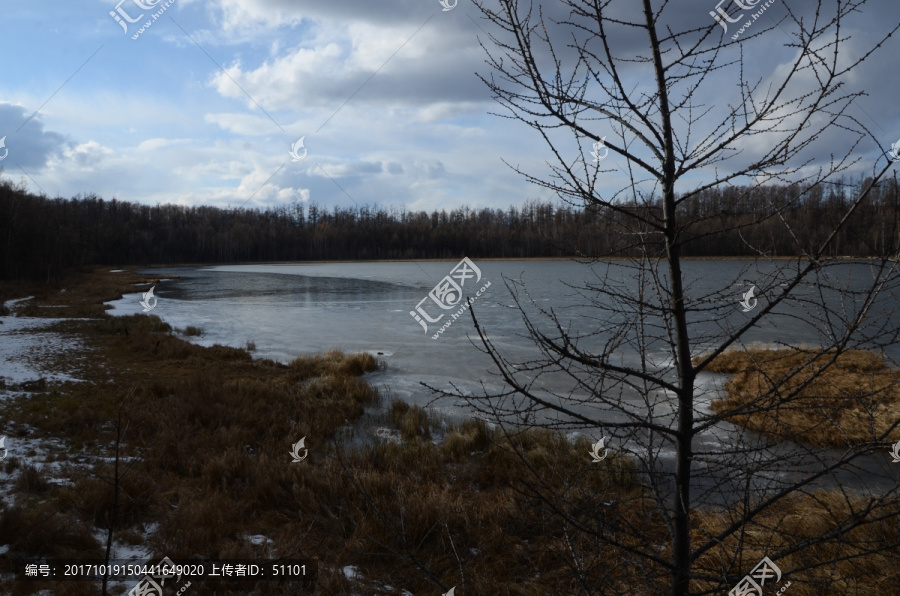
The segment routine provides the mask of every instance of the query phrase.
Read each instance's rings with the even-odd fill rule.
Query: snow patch
[[[263,535],[249,535],[244,537],[252,544],[256,546],[261,546],[265,544],[272,544],[273,540]]]
[[[34,467],[40,474],[42,479],[50,484],[65,485],[70,484],[71,468],[89,469],[88,458],[71,455],[70,449],[62,440],[51,438],[31,438],[35,433],[34,429],[26,426],[9,424],[0,428],[0,435],[5,435],[5,447],[7,454],[0,469],[0,502],[12,507],[16,500],[16,495],[13,491],[13,486],[26,467]],[[55,460],[60,454],[66,457],[63,461]],[[13,465],[13,457],[17,465]],[[70,469],[64,471],[63,466]]]
[[[358,570],[356,566],[349,565],[342,568],[342,572],[348,580],[352,581],[356,579],[362,577]]]
[[[6,301],[3,305],[11,310],[18,304],[34,299],[34,296],[28,296],[28,297]]]
[[[17,384],[42,378],[59,381],[77,381],[79,380],[63,373],[42,370],[36,363],[43,359],[48,352],[64,352],[68,354],[82,354],[83,346],[77,341],[53,332],[40,332],[48,326],[68,319],[17,317],[0,317],[3,323],[0,327],[0,380],[10,383]],[[19,301],[8,301],[8,305]]]
[[[376,428],[375,434],[378,438],[389,442],[398,443],[398,444],[402,442],[399,430],[382,427]]]

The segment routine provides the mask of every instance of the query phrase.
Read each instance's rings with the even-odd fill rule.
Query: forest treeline
[[[447,258],[512,258],[582,256],[635,256],[641,240],[653,247],[654,233],[624,227],[625,218],[614,209],[580,208],[531,200],[510,209],[458,209],[427,212],[381,207],[328,208],[315,204],[295,204],[262,210],[171,205],[150,206],[89,196],[66,199],[33,195],[5,180],[0,182],[0,240],[2,248],[0,279],[51,278],[70,268],[88,265],[128,266],[156,264]],[[683,201],[679,212],[690,225],[684,230],[684,256],[794,256],[823,242],[846,213],[849,203],[867,181],[805,188],[789,185],[711,189]],[[870,256],[896,251],[898,231],[898,183],[891,179],[878,187],[833,241],[830,256]],[[648,219],[659,218],[656,204],[621,205],[621,209],[644,210]]]

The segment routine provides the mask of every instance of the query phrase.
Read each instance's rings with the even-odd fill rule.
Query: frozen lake
[[[242,347],[252,340],[257,348],[255,355],[285,362],[298,355],[331,349],[382,353],[393,394],[411,402],[423,403],[432,397],[423,393],[418,381],[467,387],[494,380],[493,363],[469,341],[478,338],[467,310],[435,340],[433,336],[458,308],[442,310],[429,298],[421,306],[433,318],[445,315],[438,323],[428,323],[427,333],[410,313],[458,263],[442,262],[353,263],[253,265],[148,270],[162,278],[176,274],[181,280],[161,281],[154,290],[159,302],[151,312],[177,328],[200,327],[205,335],[193,340],[203,345],[219,344]],[[571,261],[477,261],[481,280],[468,279],[462,291],[471,297],[489,281],[490,285],[472,306],[487,335],[511,358],[534,356],[519,313],[505,283],[509,280],[521,280],[530,295],[529,314],[541,307],[550,308],[572,328],[583,333],[597,327],[595,342],[599,346],[607,339],[597,315],[602,306],[590,306],[575,287],[618,275],[622,284],[636,285],[629,272],[617,267],[607,271],[605,264],[590,266]],[[714,344],[713,337],[750,320],[739,304],[745,290],[778,274],[776,264],[765,270],[748,270],[746,261],[692,261],[685,263],[688,293],[714,310],[698,315],[692,334],[697,339],[695,354]],[[801,287],[795,291],[801,301],[780,308],[744,335],[744,344],[775,345],[779,343],[821,345],[824,339],[821,327],[808,322],[816,316],[801,299],[814,289]],[[649,334],[661,336],[647,347],[651,362],[665,369],[672,360],[660,333],[651,329]],[[139,292],[112,303],[112,314],[142,313]],[[857,274],[864,285],[868,266],[839,266],[833,278]],[[624,348],[616,354],[624,362],[634,361],[637,355]],[[894,346],[887,346],[889,356],[900,356]],[[756,293],[763,304],[766,294]]]
[[[459,307],[443,310],[428,295],[457,265],[458,261],[249,265],[145,270],[161,278],[178,275],[179,280],[163,280],[154,289],[158,301],[152,312],[176,328],[200,327],[204,336],[190,339],[204,345],[220,344],[241,347],[252,341],[256,346],[255,356],[286,362],[296,356],[330,349],[370,352],[386,361],[387,370],[368,376],[386,397],[434,407],[449,414],[469,414],[462,399],[436,396],[422,385],[477,394],[483,385],[495,391],[502,387],[491,359],[483,352],[467,310],[434,340],[435,333]],[[582,285],[606,283],[609,291],[635,291],[641,283],[634,272],[614,263],[587,265],[572,261],[475,261],[462,275],[462,294],[473,297],[489,283],[472,307],[488,337],[510,362],[521,363],[539,356],[525,333],[522,316],[506,284],[522,283],[528,294],[518,291],[525,308],[542,330],[554,330],[537,312],[552,309],[566,328],[583,336],[579,343],[600,353],[612,336],[609,326],[630,320],[612,296],[602,296],[592,305]],[[756,297],[763,306],[783,288],[794,265],[787,261],[757,264],[741,261],[714,260],[685,262],[686,290],[697,313],[692,314],[696,356],[715,344],[717,337],[747,323],[755,312],[746,313],[739,303],[749,288],[756,286]],[[862,297],[856,293],[872,282],[869,265],[848,263],[835,266],[794,290],[795,300],[780,305],[743,336],[741,345],[823,345],[841,317],[852,316]],[[672,359],[662,326],[653,316],[630,317],[644,322],[648,367],[670,376]],[[752,441],[759,448],[763,443],[731,425],[715,425],[697,437],[697,452],[717,453],[725,447]],[[543,395],[579,395],[571,380],[559,374],[542,375],[534,389]],[[721,375],[703,374],[699,379],[698,414],[709,413],[707,404],[726,381]],[[875,322],[896,330],[900,325],[897,313],[891,311],[896,302],[887,290],[872,312]],[[855,461],[865,469],[862,475],[895,484],[897,480],[877,456]],[[111,303],[113,314],[143,313],[140,292]],[[652,395],[654,416],[670,420],[675,402],[661,390]],[[640,356],[628,341],[613,353],[611,361],[637,367]],[[638,410],[648,402],[624,389],[621,396]],[[437,323],[427,323],[427,332],[411,313],[418,307]],[[599,419],[621,421],[622,415],[605,409]],[[894,362],[900,355],[895,344],[882,348]],[[659,444],[659,460],[670,460],[673,451]],[[792,466],[790,475],[808,473],[810,466]],[[451,285],[448,303],[458,299]],[[852,478],[843,478],[841,484],[854,484]],[[718,482],[712,472],[706,480]],[[812,460],[823,454],[810,452]],[[767,457],[777,456],[777,447]]]

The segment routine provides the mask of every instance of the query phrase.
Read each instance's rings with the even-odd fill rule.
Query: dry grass
[[[863,518],[869,502],[861,498],[849,498],[837,492],[817,492],[812,494],[797,494],[787,497],[745,526],[739,548],[735,534],[702,556],[697,563],[698,572],[707,571],[715,577],[725,569],[737,579],[749,572],[763,557],[770,556],[784,573],[780,588],[789,580],[792,584],[786,593],[795,596],[817,596],[825,594],[845,594],[859,596],[896,594],[900,576],[900,556],[895,546],[900,538],[900,527],[895,523],[900,511],[900,502],[895,500],[877,507],[867,515],[881,520],[847,532],[841,537],[825,541],[813,547],[795,551],[797,545],[826,535],[849,521]],[[693,538],[695,542],[705,542],[709,536],[719,533],[746,512],[742,508],[728,511],[695,515],[696,527]],[[711,588],[718,584],[697,581],[694,588]],[[826,568],[809,569],[823,561],[834,561]],[[731,561],[734,552],[740,552],[741,560]],[[776,554],[783,551],[789,553],[779,559]]]
[[[887,433],[889,427],[900,418],[900,371],[888,367],[879,355],[862,351],[849,351],[841,353],[784,349],[780,350],[752,350],[728,352],[715,359],[708,370],[714,372],[729,373],[734,376],[726,385],[728,397],[713,402],[712,407],[717,413],[728,414],[731,421],[773,437],[797,440],[820,446],[849,446],[868,442],[900,439],[900,428]]]
[[[13,486],[14,491],[18,494],[36,495],[46,493],[49,489],[49,484],[35,467],[27,463],[22,469]]]
[[[441,447],[443,453],[450,461],[463,461],[472,456],[483,453],[490,447],[493,434],[486,422],[480,419],[469,419],[459,425],[446,435]]]
[[[394,400],[390,405],[389,411],[391,420],[397,428],[399,428],[403,439],[409,441],[419,439],[431,439],[429,418],[424,409],[416,405],[410,405],[405,402],[398,400]]]
[[[24,507],[14,507],[0,511],[0,535],[10,547],[10,552],[29,557],[51,557],[55,558],[100,557],[101,553],[91,531],[90,524],[76,519],[59,511],[48,503]]]
[[[0,558],[0,568],[10,568],[12,557],[34,558],[99,559],[104,555],[93,535],[91,524],[61,511],[50,503],[35,504],[0,509],[0,536],[3,543],[9,545],[9,554]],[[16,596],[32,594],[54,594],[70,596],[98,596],[98,588],[89,583],[30,582],[0,582],[0,593]]]
[[[344,376],[358,376],[377,369],[378,364],[375,358],[366,352],[346,357],[341,351],[333,350],[325,353],[312,356],[305,356],[294,359],[289,365],[291,369],[299,374],[301,379],[305,379],[316,376],[323,377],[339,375]]]
[[[16,305],[15,310],[20,316],[37,317],[79,317],[94,318],[103,316],[106,309],[103,302],[119,299],[123,294],[142,291],[159,282],[159,277],[136,274],[133,270],[112,274],[108,273],[109,268],[93,268],[78,272],[73,272],[60,279],[52,279],[49,283],[33,282],[5,282],[0,285],[0,304],[12,299],[34,296],[33,300]]]

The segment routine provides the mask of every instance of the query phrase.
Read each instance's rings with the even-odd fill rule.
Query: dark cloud
[[[49,156],[53,153],[59,152],[63,147],[66,140],[64,136],[58,133],[44,130],[44,126],[37,116],[31,118],[32,114],[23,107],[6,103],[0,103],[0,138],[5,137],[5,149],[0,149],[0,157],[8,150],[9,152],[0,163],[0,167],[9,170],[16,166],[23,168],[27,171],[31,168],[40,169],[47,165]]]

